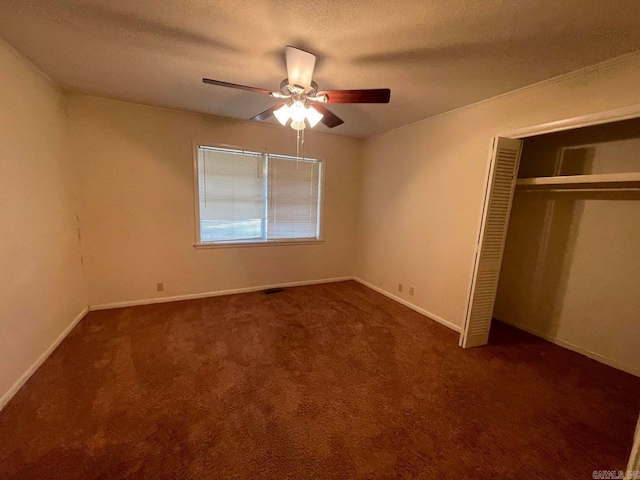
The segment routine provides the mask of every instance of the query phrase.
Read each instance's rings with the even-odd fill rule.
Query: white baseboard
[[[258,286],[216,291],[180,295],[136,300],[92,305],[88,306],[90,311],[137,306],[188,300],[235,294],[255,292],[275,288],[282,288],[330,283],[353,280],[351,275],[346,277],[341,277],[293,282]]]
[[[88,306],[90,311],[146,305],[219,296],[260,291],[272,288],[280,288],[293,287],[354,280],[369,288],[380,293],[397,302],[402,304],[423,315],[459,333],[460,333],[462,328],[411,303],[361,279],[351,276],[341,277],[274,284],[199,293],[136,300],[92,305]]]
[[[84,308],[63,331],[36,361],[12,386],[8,391],[4,393],[0,399],[0,410],[2,410],[11,399],[20,389],[50,355],[64,339],[83,318],[87,314],[89,310],[88,308]]]
[[[357,277],[352,278],[359,283],[403,305],[435,321],[461,334],[462,328],[436,315],[401,298]]]
[[[502,318],[494,317],[497,320],[544,339],[552,343],[588,357],[599,362],[631,374],[636,376],[640,376],[640,369],[619,362],[615,360],[601,355],[579,346],[538,331],[530,327],[506,320]]]

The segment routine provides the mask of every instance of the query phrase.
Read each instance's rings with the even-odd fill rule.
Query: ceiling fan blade
[[[331,90],[318,92],[318,96],[325,94],[328,98],[326,103],[389,103],[391,93],[390,89],[366,89],[364,90]]]
[[[274,114],[272,113],[279,108],[284,105],[284,103],[280,103],[256,115],[249,120],[256,121],[263,121],[267,119]]]
[[[286,46],[285,51],[288,79],[290,85],[298,85],[305,88],[310,88],[316,61],[316,56],[310,53],[291,46]]]
[[[330,128],[333,128],[344,123],[344,121],[325,107],[325,106],[319,103],[313,103],[313,107],[319,112],[323,114],[323,119],[322,117],[321,122]]]
[[[220,86],[243,90],[252,92],[257,93],[266,94],[270,95],[273,92],[270,90],[237,84],[226,82],[205,78],[203,78],[203,83]]]

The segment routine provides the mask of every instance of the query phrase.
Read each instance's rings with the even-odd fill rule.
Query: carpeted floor
[[[458,334],[356,283],[354,281],[289,289],[274,295],[254,293],[89,313],[0,414],[0,477],[4,479],[202,479],[495,478],[591,479],[593,470],[623,470],[628,457],[640,403],[640,380],[507,326],[495,324],[491,346],[469,350],[457,348]]]

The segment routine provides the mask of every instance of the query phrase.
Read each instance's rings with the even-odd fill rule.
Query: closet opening
[[[461,337],[461,346],[469,347],[487,343],[492,319],[501,321],[629,373],[640,375],[640,221],[640,117],[532,136],[519,140],[498,138],[493,142],[498,145],[507,140],[520,147],[520,157],[513,167],[512,177],[496,175],[501,160],[494,152],[488,175],[486,199],[470,293],[465,331]],[[487,252],[492,250],[496,273],[490,280],[485,273]]]
[[[623,370],[640,376],[640,118],[525,138],[507,234],[493,315],[497,319]]]

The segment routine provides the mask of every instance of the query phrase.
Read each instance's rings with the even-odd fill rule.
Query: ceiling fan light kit
[[[273,112],[274,115],[279,122],[285,127],[290,119],[291,121],[290,127],[296,130],[304,129],[306,126],[305,119],[311,129],[312,128],[317,125],[324,115],[316,110],[313,106],[305,106],[305,104],[300,101],[294,101],[289,104],[285,104]]]
[[[285,127],[290,117],[289,110],[289,105],[287,104],[283,104],[280,108],[276,109],[273,113],[277,120]]]
[[[324,115],[316,110],[313,106],[308,106],[306,112],[306,119],[308,122],[310,127],[312,128],[316,126],[324,116]]]
[[[269,95],[273,98],[284,100],[287,102],[276,105],[253,117],[252,120],[261,121],[267,119],[272,115],[285,127],[290,120],[290,127],[298,132],[298,138],[307,125],[312,128],[322,121],[328,128],[333,128],[345,122],[324,106],[325,103],[390,103],[390,89],[344,90],[318,91],[318,86],[312,79],[317,57],[310,53],[287,45],[285,52],[288,77],[281,82],[280,91],[271,91],[264,89],[204,78],[204,83]]]

